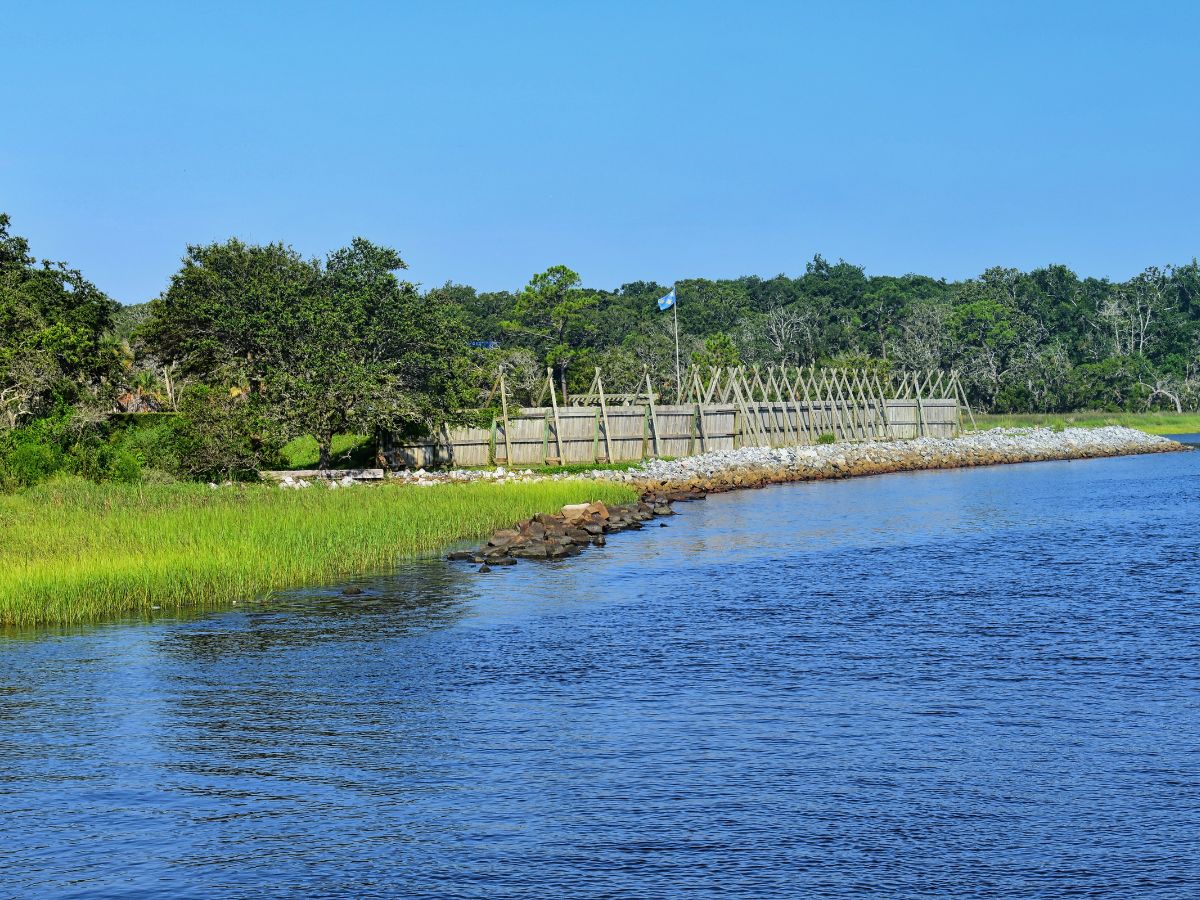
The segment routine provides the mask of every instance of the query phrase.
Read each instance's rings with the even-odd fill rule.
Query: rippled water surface
[[[1194,897],[1200,895],[1200,543],[1200,453],[903,475],[771,488],[683,505],[668,526],[620,536],[574,560],[481,574],[437,561],[406,565],[392,576],[365,580],[359,599],[319,590],[202,617],[0,637],[0,893],[19,896],[836,897]]]

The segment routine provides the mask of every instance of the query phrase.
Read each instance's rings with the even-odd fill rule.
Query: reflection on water
[[[1189,896],[1200,875],[1193,853],[1200,815],[1199,555],[1194,527],[1200,484],[1200,454],[927,473],[764,489],[681,506],[682,515],[566,562],[477,573],[437,561],[411,563],[388,577],[362,580],[358,598],[323,589],[199,617],[20,635],[0,642],[0,850],[7,891],[26,896],[679,896]]]

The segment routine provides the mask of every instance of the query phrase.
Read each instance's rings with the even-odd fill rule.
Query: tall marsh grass
[[[75,478],[52,481],[19,494],[0,496],[0,624],[76,623],[147,610],[218,604],[388,567],[402,558],[435,552],[458,540],[482,535],[540,512],[553,512],[564,504],[599,499],[609,503],[630,502],[635,492],[618,485],[579,480],[498,485],[479,484],[426,487],[388,485],[332,490],[319,486],[296,492],[260,485],[214,489],[198,484],[146,485],[96,484]]]

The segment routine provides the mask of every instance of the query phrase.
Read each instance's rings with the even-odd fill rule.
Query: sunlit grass
[[[1179,434],[1200,432],[1200,413],[1147,412],[1143,413],[1082,411],[1073,413],[1047,414],[975,415],[976,423],[980,429],[1000,427],[1030,427],[1034,426],[1055,428],[1074,427],[1098,427],[1108,425],[1122,425],[1153,434]],[[964,421],[968,428],[970,421]]]
[[[579,480],[506,484],[474,484],[427,487],[386,485],[333,490],[319,486],[296,492],[262,485],[212,489],[204,485],[101,485],[65,478],[16,495],[0,496],[0,624],[75,623],[142,611],[217,604],[386,568],[401,558],[437,552],[455,541],[485,534],[540,512],[555,511],[564,504],[599,499],[609,503],[629,502],[636,494],[620,485]]]
[[[339,434],[333,437],[330,449],[332,468],[342,468],[374,465],[371,439],[369,435]],[[317,468],[319,460],[319,450],[316,438],[306,435],[294,439],[282,447],[280,451],[281,460],[287,469],[302,470]]]

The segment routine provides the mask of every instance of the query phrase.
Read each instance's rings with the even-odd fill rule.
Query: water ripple
[[[722,495],[687,507],[664,528],[623,535],[575,560],[479,575],[432,560],[357,583],[365,593],[351,600],[332,587],[196,618],[11,636],[0,647],[0,846],[5,890],[16,896],[124,897],[395,896],[432,897],[1192,897],[1200,884],[1195,848],[1200,828],[1200,546],[1195,539],[1200,453],[892,476]]]

